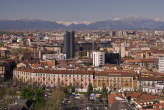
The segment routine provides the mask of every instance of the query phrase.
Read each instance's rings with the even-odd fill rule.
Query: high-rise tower
[[[75,32],[74,31],[70,32],[67,31],[65,34],[64,39],[64,53],[66,54],[66,58],[69,59],[74,58],[75,54],[75,49],[74,48],[75,44],[74,46]]]

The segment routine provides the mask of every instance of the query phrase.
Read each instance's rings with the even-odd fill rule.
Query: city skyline
[[[55,0],[45,0],[47,1],[41,0],[27,0],[29,1],[23,0],[16,0],[12,1],[6,0],[1,0],[0,3],[0,15],[1,13],[0,19],[8,19],[12,20],[23,19],[37,19],[53,21],[68,21],[72,22],[76,21],[78,22],[87,21],[92,22],[105,20],[112,19],[112,18],[117,19],[126,17],[130,16],[139,17],[143,17],[155,19],[160,20],[164,20],[164,16],[161,14],[164,9],[163,5],[164,1],[160,0],[157,1],[153,0],[136,0],[138,1],[130,0],[124,0],[126,1],[118,0],[88,0],[82,0],[84,1],[76,0],[59,0],[61,1]]]
[[[57,110],[144,110],[164,110],[164,21],[163,8],[164,0],[0,0],[0,110]]]

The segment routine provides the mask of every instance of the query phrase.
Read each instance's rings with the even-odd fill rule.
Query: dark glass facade
[[[67,31],[65,34],[64,39],[64,53],[66,54],[66,58],[69,59],[74,58],[75,54],[75,42],[74,44],[75,36],[75,32],[74,31],[70,32]]]

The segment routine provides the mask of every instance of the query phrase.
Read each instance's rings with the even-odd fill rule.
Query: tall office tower
[[[101,51],[94,51],[92,55],[94,56],[92,56],[93,60],[93,66],[101,66],[105,64],[105,53]]]
[[[75,49],[74,45],[75,47],[74,43],[75,35],[74,31],[70,32],[67,31],[65,34],[64,39],[64,53],[66,54],[66,58],[69,59],[74,58],[75,54],[75,50],[74,47]]]
[[[164,72],[164,56],[160,56],[159,58],[158,65],[159,69],[158,67],[159,71],[160,72]]]

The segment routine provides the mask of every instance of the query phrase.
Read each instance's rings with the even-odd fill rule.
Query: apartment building
[[[105,64],[105,53],[101,51],[94,51],[92,55],[94,56],[92,56],[93,60],[93,66],[101,66]]]
[[[159,57],[159,61],[158,63],[159,69],[158,67],[159,71],[160,72],[164,72],[164,56],[160,56],[162,57]]]
[[[14,79],[18,81],[21,81],[25,83],[36,84],[40,86],[50,87],[54,87],[58,86],[65,87],[69,86],[70,84],[76,88],[82,89],[83,91],[87,91],[88,85],[91,84],[93,85],[94,89],[100,89],[104,86],[105,86],[109,89],[115,89],[119,90],[120,89],[124,90],[131,91],[135,90],[137,86],[137,77],[135,73],[126,71],[112,71],[108,72],[102,71],[93,71],[75,70],[44,70],[32,69],[22,68],[18,68],[14,70]]]
[[[68,70],[46,70],[32,69],[18,68],[14,70],[14,79],[18,81],[23,81],[21,82],[27,83],[34,84],[34,83],[41,86],[50,87],[54,87],[58,86],[65,87],[69,86],[70,84],[76,88],[87,89],[87,88],[90,82],[92,85],[93,81],[93,78],[92,71],[88,71]]]
[[[109,89],[116,90],[131,91],[137,90],[137,82],[138,78],[136,73],[132,71],[115,70],[114,70],[113,70],[106,72],[107,71],[96,72],[95,74],[95,78],[93,84],[94,84],[94,88],[99,89],[103,88],[103,86],[105,86]]]

